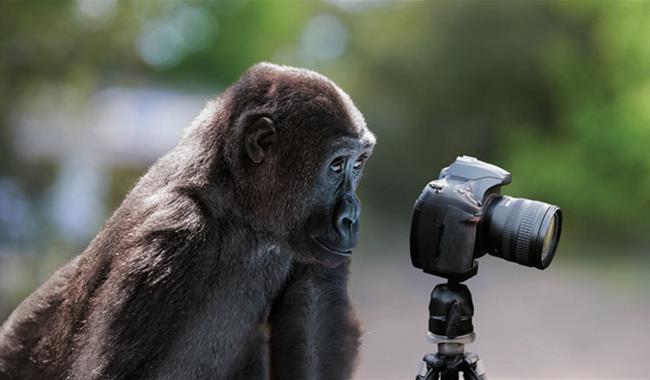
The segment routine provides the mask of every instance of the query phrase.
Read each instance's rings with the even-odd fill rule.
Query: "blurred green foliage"
[[[331,77],[353,96],[380,140],[367,172],[361,195],[370,214],[388,224],[409,225],[411,204],[425,183],[437,176],[440,169],[461,154],[474,155],[512,171],[513,183],[503,192],[559,204],[565,211],[568,230],[581,236],[609,240],[632,238],[648,247],[650,192],[650,1],[462,2],[287,2],[253,1],[118,2],[110,11],[110,16],[93,18],[79,16],[84,2],[1,1],[0,8],[2,95],[0,127],[0,175],[17,179],[28,192],[30,200],[38,204],[57,172],[52,163],[25,160],[12,142],[17,105],[27,101],[39,87],[49,83],[67,83],[87,95],[107,86],[163,85],[186,89],[220,90],[232,82],[251,64],[265,60],[313,68]],[[201,13],[199,20],[209,27],[182,42],[191,47],[167,64],[151,65],[138,53],[139,33],[151,23],[175,22],[182,6]],[[334,59],[315,59],[299,55],[306,26],[313,17],[326,14],[340,21],[346,33],[345,52]],[[116,168],[106,203],[113,208],[144,168]]]

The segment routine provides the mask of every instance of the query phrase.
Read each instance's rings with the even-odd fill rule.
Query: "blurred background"
[[[503,193],[559,204],[566,215],[562,239],[554,264],[543,272],[485,256],[478,276],[468,282],[475,296],[477,341],[468,348],[480,355],[491,378],[650,378],[650,1],[357,2],[340,0],[299,2],[243,1],[5,1],[0,1],[0,321],[4,321],[14,307],[65,262],[80,253],[145,169],[177,143],[182,131],[210,98],[236,80],[248,66],[263,60],[315,69],[330,77],[353,97],[379,141],[359,191],[364,208],[361,239],[354,261],[350,291],[366,329],[357,379],[412,379],[423,354],[436,349],[425,341],[429,292],[440,280],[411,267],[408,248],[411,207],[424,185],[460,154],[473,155],[511,171],[514,180]]]

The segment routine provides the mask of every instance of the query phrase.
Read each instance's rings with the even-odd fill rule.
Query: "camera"
[[[410,234],[410,249],[412,264],[424,272],[460,282],[477,274],[478,264],[475,259],[488,254],[526,266],[544,269],[549,266],[556,252],[562,227],[562,213],[559,207],[543,202],[501,195],[501,186],[511,183],[511,174],[504,169],[469,156],[460,156],[449,166],[442,170],[438,179],[427,184],[415,203]]]

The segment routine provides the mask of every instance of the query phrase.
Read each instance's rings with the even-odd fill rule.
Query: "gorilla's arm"
[[[293,275],[284,292],[282,297],[275,302],[270,318],[271,328],[270,346],[271,376],[273,380],[297,379],[330,380],[351,379],[360,337],[360,328],[352,309],[347,291],[349,261],[334,268],[328,268],[318,264],[296,264]]]

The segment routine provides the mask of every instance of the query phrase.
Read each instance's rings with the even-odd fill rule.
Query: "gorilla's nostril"
[[[346,217],[346,218],[343,219],[343,223],[344,227],[348,230],[350,230],[353,223],[352,219]]]
[[[336,224],[336,228],[340,234],[345,235],[343,236],[348,236],[352,233],[354,222],[350,216],[346,215],[341,215],[338,219]]]

